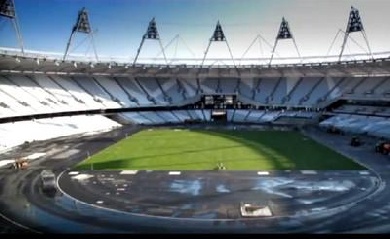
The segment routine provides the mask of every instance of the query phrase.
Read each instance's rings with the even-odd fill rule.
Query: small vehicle
[[[359,137],[355,136],[351,138],[351,140],[350,145],[354,147],[360,146],[362,143]]]
[[[332,126],[332,127],[327,128],[327,133],[334,134],[344,135],[344,132],[340,129],[336,127]]]
[[[54,173],[50,170],[44,170],[40,173],[40,177],[42,185],[42,189],[45,190],[55,190],[56,188],[56,177]]]
[[[385,155],[389,154],[390,152],[390,142],[388,141],[380,141],[376,144],[375,148],[375,152],[381,153]]]

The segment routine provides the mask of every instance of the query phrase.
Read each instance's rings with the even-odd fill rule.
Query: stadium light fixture
[[[357,9],[352,6],[351,7],[347,28],[345,32],[344,33],[344,38],[340,54],[338,60],[339,61],[341,61],[341,58],[343,54],[347,41],[349,37],[349,34],[357,32],[361,33],[366,43],[368,51],[369,56],[370,54],[371,59],[374,59],[374,57],[371,51],[371,50],[367,36],[365,31],[363,25],[358,9]]]
[[[154,16],[151,21],[150,21],[146,32],[143,36],[139,47],[137,51],[137,53],[134,59],[133,64],[134,66],[136,63],[138,58],[144,44],[145,40],[156,40],[158,41],[162,52],[164,57],[165,63],[168,64],[168,63],[162,43],[157,29],[157,25]]]
[[[17,16],[16,15],[16,11],[15,7],[14,0],[0,0],[0,20],[4,19],[5,20],[9,20],[11,21],[15,31],[20,47],[22,55],[24,55],[24,50],[23,41],[19,25]]]
[[[91,26],[87,10],[86,10],[84,6],[78,13],[77,23],[73,26],[71,34],[67,43],[65,52],[62,60],[65,61],[68,55],[70,47],[72,43],[73,36],[76,34],[87,34],[90,38],[93,49],[95,56],[96,61],[98,61],[98,57],[94,41],[94,33]]]
[[[283,17],[282,16],[282,21],[280,25],[279,30],[274,43],[273,48],[271,52],[271,56],[270,60],[268,64],[271,65],[275,52],[277,45],[279,40],[291,39],[292,40],[299,58],[302,61],[301,56],[294,38],[290,28],[289,25],[288,21]]]

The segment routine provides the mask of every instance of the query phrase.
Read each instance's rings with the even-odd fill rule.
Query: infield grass
[[[321,145],[297,132],[266,131],[242,130],[238,131],[232,130],[217,130],[159,129],[145,130],[130,136],[114,144],[85,160],[75,167],[79,169],[110,169],[153,170],[213,170],[218,163],[223,163],[227,170],[361,170],[365,168],[325,146]]]

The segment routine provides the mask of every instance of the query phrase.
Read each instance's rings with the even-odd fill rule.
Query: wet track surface
[[[86,157],[86,153],[91,154],[138,130],[134,127],[94,136],[71,137],[42,142],[33,143],[21,150],[15,150],[1,156],[2,159],[39,152],[46,152],[45,156],[32,162],[30,169],[18,171],[6,169],[0,169],[0,211],[3,216],[0,220],[4,232],[50,232],[73,233],[180,232],[304,232],[324,233],[331,232],[390,232],[390,191],[386,188],[390,180],[390,157],[373,153],[371,141],[361,147],[355,148],[348,146],[349,137],[324,134],[318,131],[307,132],[314,139],[333,146],[346,155],[373,169],[368,171],[271,171],[266,174],[259,174],[255,171],[184,171],[179,175],[170,175],[168,171],[72,171],[69,167]],[[53,168],[59,177],[60,190],[56,192],[43,192],[39,184],[38,175],[43,168]],[[239,207],[241,202],[248,203],[255,203],[269,206],[273,215],[269,217],[245,218],[241,216]]]
[[[257,171],[190,171],[184,172],[180,175],[169,175],[169,171],[140,171],[135,174],[128,174],[124,171],[66,171],[61,177],[59,183],[60,188],[67,194],[89,204],[95,204],[103,207],[126,211],[140,215],[193,219],[240,219],[240,203],[253,203],[270,206],[274,218],[307,214],[341,206],[371,194],[378,184],[378,180],[367,171],[345,172],[313,172],[309,174],[300,171],[284,172],[275,171],[268,175],[257,175]]]

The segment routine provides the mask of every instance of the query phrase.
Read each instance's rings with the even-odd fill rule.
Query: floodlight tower
[[[98,60],[98,56],[96,50],[96,48],[94,42],[93,33],[91,29],[91,24],[90,24],[88,15],[87,11],[84,6],[78,13],[78,16],[77,21],[73,28],[66,47],[65,53],[63,57],[63,60],[65,60],[69,52],[69,49],[72,43],[73,38],[76,33],[80,33],[87,34],[91,39],[91,44],[92,44],[96,60],[97,62]]]
[[[301,58],[295,39],[292,34],[290,30],[288,22],[286,21],[284,17],[283,16],[280,26],[279,31],[276,37],[275,41],[271,55],[271,59],[270,60],[269,65],[271,65],[273,58],[274,53],[278,42],[280,40],[288,39],[292,39],[293,43],[298,54],[298,57]]]
[[[231,59],[233,62],[234,67],[237,69],[235,64],[231,49],[226,38],[221,26],[220,22],[218,21],[214,32],[212,36],[209,41],[209,43],[207,47],[203,58],[201,64],[201,68],[203,65],[210,47],[213,42],[225,42],[227,46]]]
[[[140,53],[142,48],[145,41],[146,40],[158,40],[160,47],[164,57],[164,59],[167,65],[169,65],[168,64],[163,46],[162,45],[160,37],[158,32],[156,23],[155,18],[152,18],[152,19],[149,23],[147,30],[147,31],[143,36],[135,58],[133,62],[133,65],[135,65]]]
[[[14,28],[15,33],[16,33],[19,44],[22,54],[24,54],[24,49],[22,37],[19,26],[15,7],[14,0],[0,0],[0,18],[4,18],[11,21]]]
[[[359,32],[361,32],[366,43],[369,53],[372,59],[373,57],[369,44],[367,36],[363,27],[363,25],[358,10],[352,6],[351,7],[351,8],[349,16],[349,20],[347,26],[346,32],[345,32],[343,44],[341,50],[338,61],[340,61],[346,45],[348,38],[350,33]]]

